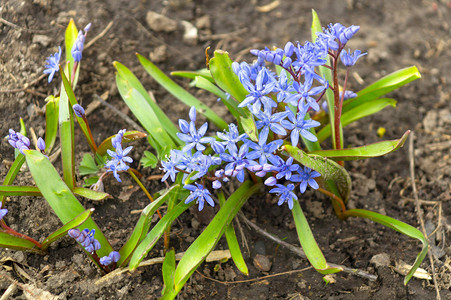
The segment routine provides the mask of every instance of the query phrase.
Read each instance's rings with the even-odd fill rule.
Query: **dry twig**
[[[423,218],[423,214],[421,209],[415,182],[415,176],[414,153],[414,132],[412,132],[410,136],[409,143],[409,158],[410,172],[412,188],[414,196],[417,215],[420,223],[422,231],[429,243],[429,239],[427,235]],[[436,275],[433,258],[431,253],[428,249],[428,256],[430,261],[433,278],[434,285],[436,292],[436,299],[439,300],[441,299],[440,293],[437,282]]]

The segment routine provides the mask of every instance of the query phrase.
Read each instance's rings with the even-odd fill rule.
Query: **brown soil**
[[[57,91],[57,79],[50,86],[45,79],[34,81],[42,74],[45,58],[63,44],[64,30],[72,17],[80,28],[89,22],[93,24],[87,43],[112,22],[112,26],[105,35],[84,51],[79,86],[76,93],[83,106],[89,105],[97,94],[108,92],[108,102],[131,116],[116,89],[112,62],[116,60],[128,66],[154,95],[158,103],[174,121],[187,115],[188,108],[178,103],[144,72],[135,56],[135,52],[151,57],[163,71],[199,69],[205,65],[204,49],[208,46],[227,50],[235,60],[251,60],[248,49],[274,45],[283,46],[287,40],[304,42],[310,38],[311,8],[316,9],[322,21],[361,25],[361,30],[349,45],[369,53],[358,64],[351,79],[351,89],[356,90],[384,75],[406,66],[416,65],[424,77],[389,95],[399,101],[396,109],[388,108],[381,113],[345,128],[346,145],[362,145],[381,140],[376,132],[380,126],[387,129],[384,139],[398,139],[408,128],[415,131],[414,151],[416,183],[419,199],[429,201],[421,205],[430,238],[442,300],[450,296],[450,185],[451,165],[450,160],[451,133],[450,87],[446,83],[451,74],[449,27],[450,1],[282,1],[273,9],[263,13],[260,8],[272,2],[268,0],[236,1],[169,0],[165,1],[45,1],[2,1],[0,20],[0,90],[0,136],[6,136],[9,128],[19,129],[19,117],[41,137],[45,129],[43,110],[46,96]],[[282,272],[305,269],[309,264],[284,248],[264,238],[242,224],[243,234],[251,248],[243,248],[252,279],[271,274],[278,276],[243,283],[237,282],[248,278],[240,274],[232,262],[203,264],[180,293],[179,299],[434,299],[435,293],[432,281],[413,279],[405,288],[402,276],[389,267],[376,265],[370,261],[377,254],[388,253],[391,267],[400,259],[412,264],[420,248],[419,243],[389,229],[366,220],[352,219],[343,222],[334,217],[329,200],[315,193],[306,193],[301,201],[316,238],[328,261],[364,270],[379,277],[375,282],[342,272],[335,276],[336,283],[325,284],[321,275],[312,269],[288,274]],[[101,275],[71,239],[63,238],[52,246],[47,256],[0,249],[0,296],[17,279],[19,288],[10,295],[14,299],[35,299],[40,292],[63,299],[152,299],[160,297],[162,285],[161,264],[142,268],[133,274],[126,273],[101,286],[93,284]],[[419,228],[409,170],[408,145],[400,150],[383,158],[346,163],[354,182],[349,207],[363,208],[386,214]],[[117,250],[125,241],[139,216],[129,211],[143,208],[148,203],[143,193],[133,187],[130,179],[123,175],[123,185],[108,179],[104,188],[115,198],[101,203],[83,202],[86,207],[96,207],[94,217]],[[61,225],[42,198],[12,197],[5,202],[9,212],[5,219],[12,228],[38,239],[47,235]],[[296,246],[298,242],[291,215],[286,206],[278,207],[268,195],[265,202],[261,197],[250,199],[243,209],[244,214],[261,227]],[[205,221],[215,212],[206,210],[204,214],[186,213],[174,225],[172,243],[178,253],[184,251],[206,226]],[[132,129],[120,118],[115,118],[109,108],[101,106],[88,116],[95,138],[98,142],[122,128]],[[145,20],[148,10],[161,13],[178,22],[174,32],[153,32]],[[4,178],[13,158],[13,151],[4,139],[0,145],[0,174]],[[264,251],[273,265],[268,273],[259,271],[253,264],[254,257]],[[212,95],[191,89],[189,90],[223,115],[227,113]],[[197,40],[184,40],[182,20],[190,22],[199,29]],[[77,162],[90,149],[77,130]],[[135,168],[143,150],[150,149],[145,141],[136,142],[133,156]],[[15,184],[32,184],[31,175],[24,170]],[[162,245],[157,245],[148,257],[161,256]],[[159,185],[155,181],[145,183],[151,192],[158,190]],[[431,272],[429,259],[420,266]],[[216,249],[227,249],[226,242],[222,240]],[[146,176],[160,171],[142,170]],[[187,88],[188,81],[175,79]]]

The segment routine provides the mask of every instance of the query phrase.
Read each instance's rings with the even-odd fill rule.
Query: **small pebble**
[[[256,268],[263,272],[267,272],[271,270],[272,264],[267,256],[259,254],[257,254],[254,258],[253,263]]]

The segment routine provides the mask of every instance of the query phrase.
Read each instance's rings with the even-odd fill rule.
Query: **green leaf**
[[[174,124],[155,102],[151,98],[146,90],[136,76],[126,67],[118,62],[112,62],[117,71],[116,82],[119,82],[118,78],[121,78],[121,84],[126,86],[123,92],[125,92],[133,88],[137,90],[145,100],[147,102],[146,109],[146,113],[149,108],[147,107],[150,106],[152,111],[151,115],[156,117],[166,131],[176,143],[179,147],[183,144],[176,134],[178,130]],[[141,124],[143,124],[140,119]]]
[[[240,272],[247,276],[250,275],[242,253],[238,242],[234,228],[232,223],[232,221],[226,229],[225,235],[231,256],[236,266]],[[226,200],[222,191],[218,193],[218,197],[221,207],[225,204]]]
[[[14,161],[11,167],[6,175],[4,180],[3,185],[11,185],[16,177],[22,166],[25,161],[25,157],[23,154],[19,154]],[[0,195],[0,202],[2,202],[3,204],[4,196]]]
[[[323,150],[310,152],[309,154],[314,154],[318,155],[332,159],[336,161],[342,161],[364,159],[381,156],[393,152],[397,150],[403,146],[411,130],[405,132],[403,136],[399,139],[395,140],[391,140],[379,142],[364,146],[337,150]]]
[[[249,93],[243,86],[240,81],[238,77],[234,72],[232,68],[232,62],[227,51],[217,50],[214,52],[214,56],[209,62],[210,71],[217,85],[222,89],[228,93],[233,97],[239,102],[243,101]]]
[[[428,250],[428,241],[426,237],[422,233],[422,232],[412,226],[400,221],[384,215],[374,212],[366,210],[360,209],[353,209],[345,211],[344,215],[346,217],[354,216],[355,217],[366,218],[390,228],[399,232],[409,237],[420,240],[423,245],[421,252],[418,254],[414,264],[411,269],[406,276],[404,280],[404,284],[406,285],[422,262],[427,254]]]
[[[293,207],[292,211],[293,217],[298,235],[299,240],[302,247],[308,259],[311,264],[316,270],[322,274],[327,274],[336,273],[342,271],[342,268],[333,267],[329,266],[319,246],[318,246],[300,205],[298,201],[293,201]]]
[[[60,228],[48,236],[42,243],[42,250],[46,250],[50,244],[57,240],[66,235],[69,230],[77,227],[84,223],[92,214],[95,210],[92,208],[87,210],[86,210],[80,214]]]
[[[42,195],[37,187],[31,186],[11,186],[4,185],[0,186],[0,196],[4,197],[5,196],[40,196]]]
[[[315,170],[320,173],[324,181],[332,180],[336,183],[341,197],[345,201],[347,201],[352,187],[351,178],[347,171],[337,163],[333,161],[319,155],[312,154],[308,154],[296,147],[289,145],[282,146],[282,150],[287,152],[288,155],[294,158],[298,162],[307,167]]]
[[[140,164],[145,168],[149,167],[154,168],[156,167],[158,163],[158,159],[155,155],[148,151],[144,151],[143,156],[141,159]]]
[[[166,201],[168,197],[174,193],[176,193],[179,188],[179,185],[174,185],[151,203],[144,208],[138,221],[130,237],[120,250],[120,259],[118,262],[118,266],[122,267],[126,265],[137,246],[145,237],[150,227],[152,219],[157,209]]]
[[[66,68],[69,71],[65,74],[71,78],[72,78],[74,74],[72,74],[72,70],[73,69],[69,70],[68,69],[68,66],[74,66],[74,59],[72,55],[72,49],[78,36],[78,30],[73,19],[71,19],[66,29],[65,34],[65,53],[66,57],[65,62],[67,62],[65,70]],[[77,80],[78,82],[79,67],[75,75],[74,85],[75,87]]]
[[[342,126],[344,127],[348,125],[353,122],[365,117],[376,113],[388,106],[396,107],[396,100],[389,98],[382,98],[380,99],[376,99],[370,100],[363,104],[358,106],[342,114],[341,121]],[[325,125],[317,134],[318,141],[321,142],[325,140],[331,133],[331,128],[330,124]]]
[[[11,235],[1,230],[0,231],[0,247],[22,251],[28,251],[37,253],[42,254],[42,251],[32,242],[26,239]]]
[[[180,203],[165,215],[152,229],[146,236],[139,244],[133,254],[130,260],[129,267],[130,271],[136,269],[141,261],[145,258],[149,251],[153,248],[164,232],[167,227],[182,213],[190,207],[196,203],[194,201],[188,204]]]
[[[59,110],[59,126],[60,134],[61,152],[61,156],[63,172],[63,176],[64,180],[70,189],[73,189],[75,185],[75,163],[74,159],[75,155],[74,150],[74,125],[73,116],[71,112],[70,104],[69,99],[67,95],[66,90],[62,84],[60,95]],[[60,68],[60,73],[63,74],[61,67]]]
[[[103,200],[109,197],[110,198],[112,197],[107,193],[101,192],[86,188],[80,187],[76,187],[73,189],[73,193],[80,196],[91,200],[98,201]]]
[[[335,107],[334,93],[331,88],[327,88],[325,95],[329,110],[329,124],[334,124],[335,112],[333,108]],[[315,42],[317,38],[317,33],[322,31],[322,27],[318,16],[315,10],[312,9],[312,24],[311,29],[312,41]],[[333,83],[333,75],[332,70],[323,66],[319,66],[320,76],[324,78],[331,84]],[[335,139],[336,135],[335,134],[335,129],[333,125],[331,129],[332,131],[332,144],[335,149],[336,144]],[[340,123],[340,136],[342,147],[343,145],[343,141],[342,126],[345,126]],[[327,62],[326,63],[327,66],[331,67],[331,63],[328,55],[324,58]],[[318,141],[316,147],[315,145],[315,150],[319,150],[319,143],[322,141]],[[306,140],[303,138],[304,142]]]
[[[144,68],[152,78],[153,78],[163,87],[170,93],[175,97],[190,107],[194,106],[198,112],[202,114],[222,130],[226,129],[229,125],[210,108],[192,95],[183,88],[176,83],[167,76],[157,67],[143,56],[139,54],[137,54],[138,59]]]
[[[124,143],[128,143],[139,139],[147,137],[147,134],[139,131],[126,131],[123,136],[122,142]],[[102,142],[99,146],[97,150],[96,154],[103,156],[107,154],[107,149],[113,150],[112,142],[111,141],[116,135],[116,134],[109,137]]]
[[[162,295],[169,293],[174,290],[174,275],[176,264],[175,252],[173,248],[166,253],[165,258],[163,262],[162,268],[162,272],[164,285],[162,291]]]
[[[261,188],[261,184],[252,185],[252,182],[246,181],[232,194],[210,223],[196,240],[191,245],[187,250],[180,261],[176,269],[174,277],[175,290],[173,295],[179,292],[189,278],[214,248],[225,231],[242,206],[247,200],[252,195]]]
[[[48,203],[63,224],[66,224],[80,214],[86,210],[73,194],[68,186],[60,177],[57,171],[46,157],[38,151],[34,150],[25,150],[26,161],[32,176],[37,186]],[[89,217],[84,224],[84,228],[95,229],[95,238],[99,241],[102,246],[96,253],[101,257],[107,255],[112,251],[112,248],[100,229],[90,217]]]
[[[93,153],[96,153],[97,146],[90,131],[89,126],[85,120],[85,118],[80,117],[75,114],[74,114],[81,129],[86,138],[87,141]],[[64,88],[69,100],[70,104],[69,114],[70,112],[71,114],[73,110],[72,107],[77,104],[78,104],[70,82],[69,81],[63,72],[61,72],[62,79]]]
[[[118,74],[116,77],[116,81],[118,89],[124,101],[129,107],[135,116],[150,135],[152,143],[151,144],[154,149],[159,153],[163,147],[168,146],[175,148],[176,144],[167,131],[167,127],[163,126],[153,108],[141,93],[130,85],[128,80]]]
[[[254,120],[252,116],[248,117],[240,117],[240,121],[244,131],[252,141],[257,142],[258,140],[258,132],[255,121]]]
[[[348,100],[344,102],[343,107],[343,113],[347,112],[369,101],[382,96],[408,83],[422,77],[415,65],[410,67],[404,68],[394,72],[380,79],[357,93],[357,97]]]
[[[208,69],[204,68],[196,71],[174,71],[170,73],[171,76],[175,76],[187,78],[194,79],[199,76],[213,83],[214,83],[214,81],[210,72]]]
[[[89,187],[97,183],[99,178],[101,177],[98,176],[92,176],[84,179],[84,182],[83,186],[85,187]]]
[[[45,101],[47,102],[45,107],[46,107],[45,111],[46,117],[45,138],[46,150],[45,148],[46,153],[50,153],[54,146],[56,139],[58,131],[58,125],[59,103],[59,97],[54,97],[53,95],[46,98]]]
[[[79,173],[81,176],[85,175],[96,174],[99,170],[96,163],[94,159],[89,153],[85,153],[80,164],[79,169]]]
[[[214,94],[219,97],[224,104],[232,115],[238,120],[240,116],[247,116],[243,109],[238,107],[238,102],[232,98],[227,96],[224,92],[213,83],[202,77],[198,76],[194,79],[193,83],[195,87],[204,89]]]

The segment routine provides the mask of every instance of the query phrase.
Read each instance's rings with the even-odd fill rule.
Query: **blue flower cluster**
[[[78,33],[77,39],[76,40],[71,51],[73,57],[75,62],[80,62],[82,58],[82,52],[84,48],[84,44],[86,36],[91,27],[92,23],[89,23],[84,29],[84,33],[82,29]]]
[[[115,251],[113,251],[107,256],[101,257],[99,261],[101,265],[106,266],[110,265],[110,264],[118,262],[120,258],[120,256],[119,252]]]
[[[320,111],[319,102],[329,87],[329,83],[316,71],[317,67],[325,64],[327,55],[333,55],[337,59],[350,38],[359,30],[359,26],[346,27],[337,23],[329,26],[319,33],[316,42],[307,42],[303,45],[288,42],[283,49],[250,50],[258,58],[253,64],[233,62],[232,67],[248,94],[238,107],[248,109],[255,119],[258,132],[258,141],[252,141],[250,137],[244,133],[240,134],[236,124],[229,124],[229,131],[217,132],[216,137],[205,137],[208,127],[207,123],[196,129],[196,109],[192,107],[189,114],[190,121],[179,120],[180,132],[178,136],[185,144],[182,150],[172,150],[166,160],[162,162],[162,169],[165,173],[162,179],[175,181],[177,173],[182,172],[185,180],[189,173],[191,182],[200,179],[201,183],[184,185],[191,193],[184,202],[198,201],[200,211],[206,203],[214,207],[214,202],[210,192],[205,186],[207,180],[211,182],[212,189],[219,189],[223,183],[235,177],[240,182],[244,181],[246,170],[260,177],[266,177],[264,184],[273,187],[270,192],[280,195],[278,206],[286,202],[291,210],[293,206],[293,201],[298,199],[294,191],[297,186],[302,194],[309,185],[314,189],[320,188],[315,178],[322,176],[318,172],[294,163],[292,157],[286,157],[278,150],[287,139],[293,146],[298,147],[300,138],[315,142],[317,138],[311,130],[321,124],[310,119],[308,111]],[[353,54],[345,52],[340,56],[346,68],[352,66],[363,54],[357,49]],[[278,75],[266,66],[267,62],[283,68]],[[282,184],[287,181],[287,185]]]
[[[126,155],[131,151],[134,146],[130,146],[123,150],[121,145],[123,137],[127,129],[121,129],[115,137],[111,139],[112,144],[116,151],[114,152],[108,149],[107,152],[112,159],[108,161],[105,165],[107,172],[113,172],[114,176],[118,182],[121,182],[118,172],[121,171],[127,171],[130,167],[125,163],[132,163],[133,159]]]
[[[98,240],[94,238],[95,231],[94,229],[90,230],[86,228],[82,232],[78,229],[71,229],[68,231],[68,235],[73,238],[83,246],[87,252],[91,253],[95,252],[101,248],[101,246]]]

